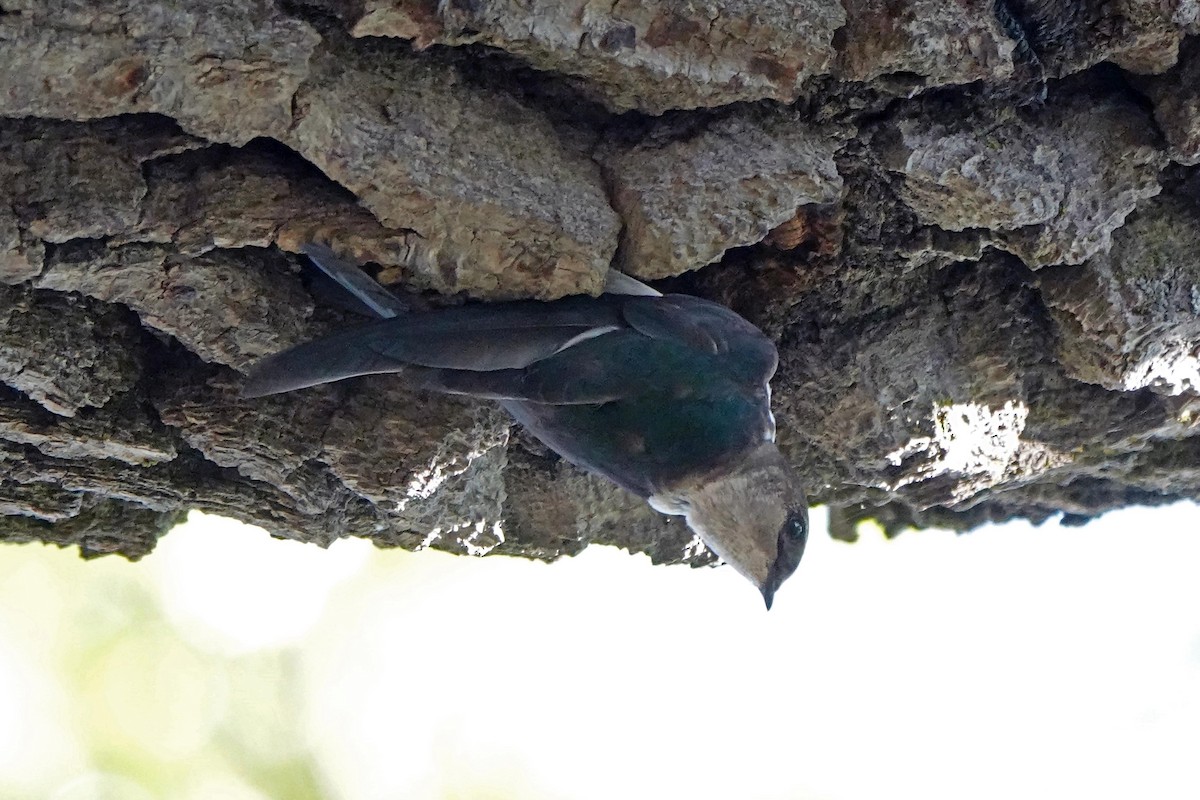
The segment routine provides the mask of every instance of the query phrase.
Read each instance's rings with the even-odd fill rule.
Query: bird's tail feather
[[[332,382],[361,375],[403,372],[408,366],[362,345],[361,333],[351,330],[302,345],[265,358],[254,365],[250,370],[241,395],[246,398],[260,397]]]

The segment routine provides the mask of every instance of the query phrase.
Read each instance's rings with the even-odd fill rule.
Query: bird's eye
[[[805,539],[807,532],[807,520],[802,516],[794,516],[787,521],[786,532],[787,536],[794,541]]]

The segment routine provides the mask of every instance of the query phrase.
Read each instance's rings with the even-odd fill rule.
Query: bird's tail
[[[242,391],[243,398],[255,398],[323,384],[361,375],[402,372],[408,369],[407,365],[364,346],[360,330],[350,330],[289,349],[265,358],[254,365],[250,370]]]

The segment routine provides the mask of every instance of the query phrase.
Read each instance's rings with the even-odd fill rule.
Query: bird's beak
[[[760,591],[764,599],[768,612],[772,606],[775,593],[791,571],[777,559],[769,569],[766,577],[759,586]]]
[[[766,609],[769,611],[771,609],[775,592],[775,587],[770,585],[770,581],[759,587],[765,602]]]

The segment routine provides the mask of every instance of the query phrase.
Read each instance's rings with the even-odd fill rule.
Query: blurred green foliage
[[[297,673],[299,657],[295,646],[267,648],[232,656],[199,645],[166,610],[153,557],[135,565],[115,558],[87,562],[47,546],[0,547],[0,742],[9,745],[0,756],[0,797],[66,800],[138,800],[145,798],[260,800],[264,798],[315,800],[326,797],[305,740],[303,694]]]

